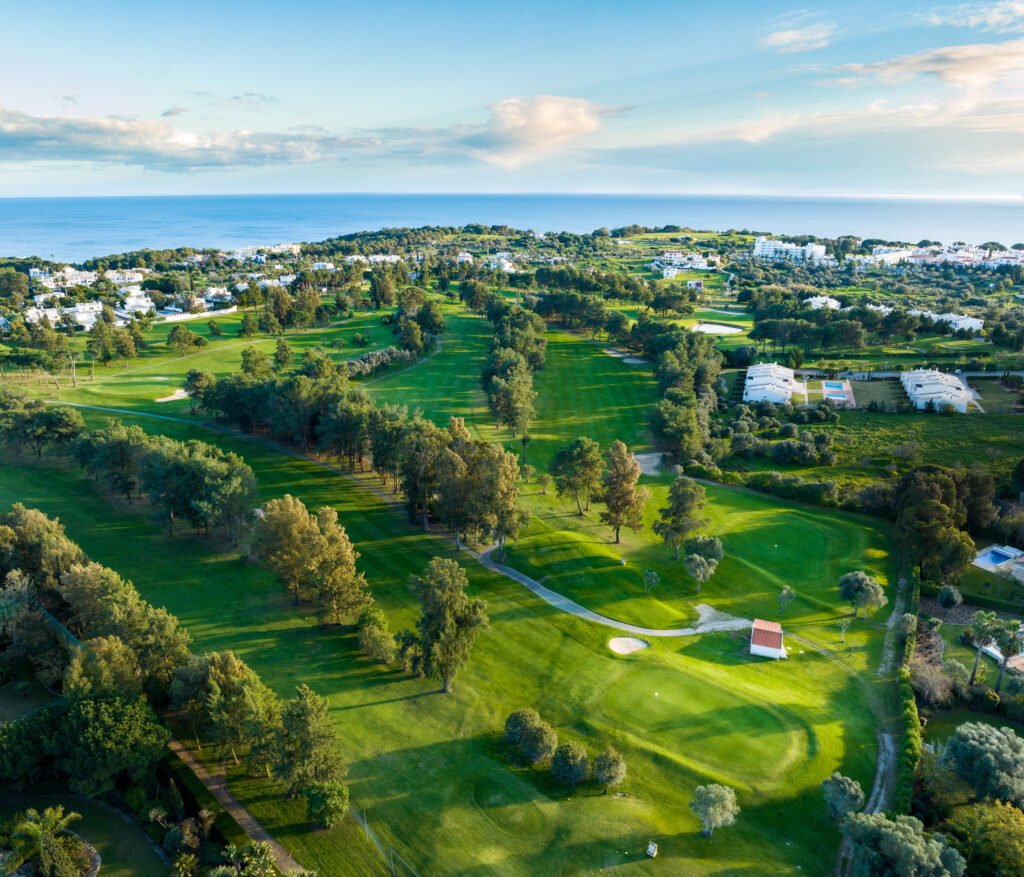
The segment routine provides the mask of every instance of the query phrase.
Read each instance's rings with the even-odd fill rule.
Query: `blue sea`
[[[521,229],[582,232],[634,224],[657,226],[668,224],[713,230],[746,229],[775,234],[853,235],[914,242],[926,238],[946,243],[998,241],[1008,246],[1024,240],[1024,197],[975,201],[965,199],[841,197],[558,195],[453,195],[327,194],[293,195],[30,198],[0,198],[0,256],[37,256],[72,262],[133,250],[184,246],[229,249],[241,246],[318,240],[357,231],[430,225],[502,224]]]

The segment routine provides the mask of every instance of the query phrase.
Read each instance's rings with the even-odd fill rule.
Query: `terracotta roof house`
[[[777,660],[787,658],[787,654],[783,640],[783,632],[780,624],[760,619],[754,619],[752,628],[750,654],[773,658]]]

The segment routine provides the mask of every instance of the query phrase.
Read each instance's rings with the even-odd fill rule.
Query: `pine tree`
[[[674,549],[674,559],[679,559],[679,547],[691,533],[707,525],[708,520],[702,517],[706,501],[706,492],[704,487],[689,477],[680,476],[675,479],[670,489],[668,507],[659,510],[662,519],[653,523],[653,531]]]
[[[614,528],[616,545],[620,543],[620,529],[624,524],[636,533],[643,527],[643,509],[652,494],[647,487],[636,487],[640,474],[640,467],[635,458],[623,442],[616,440],[606,454],[607,468],[602,480],[601,498],[607,509],[600,514],[601,520]]]
[[[288,702],[282,716],[281,727],[277,737],[275,773],[286,786],[290,797],[296,797],[302,789],[315,783],[342,779],[347,773],[347,767],[337,747],[337,734],[329,718],[327,701],[303,684],[296,688],[296,697]]]

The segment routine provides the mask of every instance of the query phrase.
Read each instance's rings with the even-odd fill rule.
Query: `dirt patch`
[[[635,454],[634,456],[640,467],[641,473],[649,475],[657,475],[663,456],[660,452],[651,453]]]
[[[170,395],[155,399],[156,402],[160,403],[180,400],[188,398],[188,395],[184,389],[177,389]]]
[[[921,611],[933,617],[941,619],[945,623],[960,625],[970,624],[977,609],[968,603],[963,603],[949,610],[943,608],[936,598],[922,595],[920,602]]]
[[[624,655],[648,648],[648,643],[637,638],[631,637],[616,637],[609,640],[608,647],[617,654]]]

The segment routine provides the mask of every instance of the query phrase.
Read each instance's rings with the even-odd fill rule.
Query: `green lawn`
[[[101,874],[105,877],[146,877],[170,874],[169,870],[155,850],[147,836],[117,812],[101,803],[70,796],[40,795],[0,805],[0,818],[7,818],[30,807],[38,810],[62,804],[66,812],[72,811],[81,814],[82,819],[73,823],[71,829],[94,846],[101,857]]]
[[[171,538],[149,521],[143,509],[110,501],[81,473],[21,457],[0,469],[0,504],[22,501],[59,517],[88,554],[132,579],[146,598],[176,614],[194,637],[195,651],[233,648],[284,698],[302,681],[328,697],[351,770],[352,797],[375,831],[422,873],[579,874],[616,866],[622,873],[742,874],[831,873],[839,836],[821,805],[820,781],[837,768],[869,787],[873,779],[877,725],[894,717],[891,681],[876,674],[888,609],[853,625],[842,645],[835,622],[844,612],[833,587],[838,576],[852,568],[867,568],[891,585],[895,578],[885,523],[716,487],[709,488],[709,531],[722,537],[728,555],[702,595],[648,529],[615,545],[594,510],[581,519],[567,500],[523,488],[534,519],[508,561],[599,612],[648,626],[682,626],[693,621],[700,600],[739,616],[776,618],[778,589],[789,583],[799,595],[782,620],[794,653],[783,664],[749,658],[745,633],[652,640],[649,648],[628,657],[614,656],[605,645],[615,631],[566,616],[504,577],[488,572],[463,555],[473,594],[487,599],[491,624],[447,699],[434,684],[372,665],[357,653],[353,629],[321,630],[307,605],[296,610],[271,576],[243,562],[235,549],[183,533]],[[450,543],[410,528],[403,514],[348,479],[260,444],[180,423],[128,416],[124,420],[177,438],[197,437],[241,454],[257,474],[262,499],[293,493],[310,505],[333,504],[362,555],[359,564],[396,630],[413,624],[417,611],[406,582],[435,555],[456,556]],[[551,330],[547,366],[537,374],[538,410],[527,457],[542,470],[558,446],[584,434],[606,446],[619,437],[637,451],[651,451],[643,415],[657,397],[649,366],[628,364],[576,336]],[[484,319],[446,307],[449,328],[442,353],[420,366],[373,383],[375,397],[420,408],[439,424],[457,413],[484,439],[511,441],[490,420],[478,379],[491,327]],[[515,766],[498,738],[505,714],[523,705],[535,706],[564,738],[583,742],[592,755],[611,744],[624,753],[630,770],[623,797],[555,787],[546,773]],[[234,776],[233,790],[305,864],[325,874],[364,873],[357,832],[333,844],[310,832],[298,810],[271,797],[260,782]],[[743,810],[737,825],[707,841],[687,806],[694,786],[712,780],[736,787]],[[186,403],[153,403],[145,392],[118,393],[113,379],[78,401],[180,416]],[[671,474],[643,477],[655,492],[647,517],[663,504]],[[643,568],[660,570],[663,582],[646,598],[639,583]],[[652,838],[661,844],[657,861],[642,852]],[[100,424],[107,415],[82,409],[89,423]],[[227,357],[212,367],[231,370]]]
[[[968,381],[970,388],[979,392],[981,396],[980,404],[986,414],[1007,414],[1020,413],[1024,401],[1020,393],[1003,386],[997,379],[984,379],[972,378]]]
[[[604,646],[612,631],[561,615],[514,583],[467,562],[472,592],[487,598],[491,624],[449,698],[437,694],[436,684],[380,669],[357,655],[352,630],[322,631],[307,608],[296,610],[271,577],[215,544],[183,534],[170,539],[137,509],[112,506],[83,475],[24,460],[0,474],[0,502],[19,500],[58,516],[91,556],[130,577],[145,597],[177,614],[195,639],[195,650],[234,648],[283,697],[303,680],[328,697],[351,767],[352,797],[375,829],[422,873],[580,873],[612,865],[643,873],[657,867],[641,855],[649,838],[662,844],[657,868],[667,859],[685,873],[739,873],[753,868],[760,874],[827,873],[839,838],[821,807],[819,781],[836,768],[868,785],[873,779],[877,714],[888,712],[889,683],[872,672],[882,636],[875,619],[859,628],[845,649],[836,642],[779,664],[748,658],[743,635],[717,634],[682,640],[653,640],[651,648],[627,658],[615,657]],[[292,491],[310,504],[334,504],[362,554],[360,565],[396,629],[411,624],[416,614],[406,581],[433,554],[453,555],[447,543],[409,528],[400,514],[366,491],[328,472],[254,444],[210,434],[203,437],[242,453],[257,472],[264,498]],[[582,741],[593,754],[611,744],[624,753],[630,770],[623,797],[595,795],[586,787],[568,796],[540,773],[511,768],[498,736],[505,714],[524,704],[534,705],[564,737]],[[737,788],[744,814],[713,848],[701,835],[686,805],[694,785],[711,780],[726,781]],[[321,873],[355,873],[345,863],[357,851],[305,843],[305,824],[293,816],[275,824],[281,840]],[[258,812],[266,803],[258,787],[242,783],[235,791]],[[771,607],[775,585],[752,597],[747,614]],[[827,611],[809,598],[808,619]],[[796,629],[802,607],[785,624]]]

